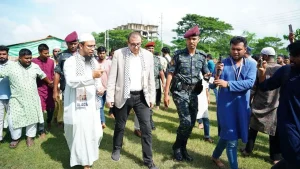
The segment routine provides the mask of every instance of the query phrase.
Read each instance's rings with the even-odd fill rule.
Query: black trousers
[[[279,140],[278,132],[276,130],[275,136],[273,136],[269,135],[269,149],[270,159],[274,161],[277,161],[281,159],[280,143]],[[250,127],[249,129],[248,140],[247,144],[245,149],[247,153],[251,153],[253,150],[254,146],[258,131],[257,131]]]
[[[47,122],[48,124],[51,123],[53,117],[54,109],[55,108],[49,108],[45,111],[47,111]]]
[[[114,111],[113,111],[115,118],[115,126],[113,140],[113,150],[120,150],[122,146],[122,144],[126,122],[130,111],[133,108],[138,119],[140,125],[140,129],[142,134],[141,138],[142,146],[143,160],[146,165],[152,163],[152,136],[150,122],[150,109],[147,105],[143,92],[141,92],[143,91],[135,93],[131,92],[130,97],[130,98],[126,100],[126,102],[123,107],[119,109],[119,108],[114,107]]]
[[[161,97],[162,93],[161,92],[161,88],[157,89],[156,90],[156,106],[160,106],[161,101]]]
[[[278,163],[271,167],[271,169],[300,169],[300,166],[299,166],[289,163],[284,159],[283,159],[278,162]]]

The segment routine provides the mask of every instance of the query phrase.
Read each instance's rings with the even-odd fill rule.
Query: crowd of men
[[[208,103],[210,103],[209,90],[212,89],[216,97],[217,109],[218,131],[219,139],[212,153],[212,161],[220,168],[226,167],[220,159],[222,152],[226,149],[229,164],[231,169],[238,169],[237,152],[238,138],[247,145],[240,150],[243,156],[248,156],[252,153],[257,133],[262,132],[269,135],[270,157],[274,165],[271,169],[300,169],[300,89],[300,41],[293,41],[294,35],[290,34],[290,44],[287,48],[291,57],[280,55],[276,56],[276,51],[271,47],[266,47],[257,55],[251,55],[251,49],[244,37],[236,36],[230,40],[230,55],[220,59],[215,63],[212,56],[197,49],[200,38],[200,30],[197,25],[185,32],[186,45],[185,49],[175,51],[173,57],[170,56],[170,49],[166,47],[161,49],[162,56],[154,52],[155,42],[150,42],[145,45],[145,49],[141,47],[142,37],[139,32],[133,32],[128,35],[128,46],[111,52],[115,54],[106,56],[107,50],[102,45],[96,49],[96,39],[90,34],[86,33],[78,36],[75,31],[66,36],[67,50],[61,52],[59,46],[53,49],[53,59],[49,55],[50,50],[46,43],[38,46],[39,56],[33,59],[30,49],[20,49],[18,61],[13,62],[8,59],[9,48],[0,45],[0,140],[4,139],[2,133],[6,114],[11,139],[10,148],[16,148],[20,142],[22,134],[22,128],[26,128],[26,143],[28,147],[33,146],[37,132],[41,139],[45,138],[53,120],[61,127],[63,126],[70,153],[70,166],[81,165],[86,169],[90,168],[99,157],[99,147],[103,134],[103,130],[106,126],[104,109],[105,103],[110,110],[110,116],[115,118],[112,153],[111,158],[115,161],[119,161],[122,148],[125,125],[129,114],[132,108],[135,112],[134,133],[141,138],[142,150],[144,164],[150,169],[156,169],[153,159],[152,144],[152,130],[156,129],[152,118],[153,112],[159,108],[162,94],[166,112],[170,102],[171,95],[176,106],[179,122],[176,139],[172,145],[174,161],[193,161],[193,157],[189,155],[186,147],[196,120],[199,124],[199,128],[204,128],[204,140],[213,143],[209,133]],[[44,113],[47,113],[46,120],[47,125],[44,124]]]

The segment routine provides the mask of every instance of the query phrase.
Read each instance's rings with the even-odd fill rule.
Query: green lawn
[[[216,106],[213,101],[209,108],[211,127],[211,136],[215,142],[214,145],[203,141],[203,130],[199,129],[195,126],[187,147],[189,152],[194,158],[194,162],[175,162],[172,158],[172,145],[176,136],[176,131],[179,122],[175,107],[173,103],[168,111],[156,110],[153,118],[156,124],[157,130],[153,132],[153,152],[155,164],[160,168],[178,168],[216,169],[215,165],[211,161],[210,157],[218,139],[217,133]],[[43,140],[35,139],[35,145],[27,149],[24,136],[17,149],[9,149],[10,135],[4,132],[4,143],[0,143],[0,168],[5,169],[9,168],[14,169],[50,169],[69,168],[69,151],[63,134],[63,130],[54,126],[47,135],[47,139]],[[143,166],[140,139],[133,134],[133,115],[131,114],[128,120],[125,131],[123,148],[121,152],[121,159],[118,163],[111,160],[112,141],[114,120],[106,117],[106,121],[107,127],[104,131],[104,135],[100,147],[100,158],[94,163],[93,168],[100,169],[112,168],[113,169],[132,169],[147,168]],[[271,166],[268,153],[268,136],[259,134],[256,143],[254,151],[251,157],[245,158],[241,157],[240,152],[238,156],[239,167],[245,169],[269,169]],[[229,169],[225,150],[221,158]],[[239,148],[244,147],[240,141]],[[214,96],[211,96],[212,100],[214,100]],[[78,166],[76,168],[82,168]]]

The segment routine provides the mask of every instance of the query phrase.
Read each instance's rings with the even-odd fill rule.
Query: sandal
[[[218,159],[212,158],[212,160],[218,167],[222,169],[226,167],[225,166],[221,161],[222,160]]]
[[[16,148],[18,145],[20,141],[20,139],[16,139],[18,140],[12,140],[10,144],[9,145],[10,148]]]
[[[33,138],[28,137],[26,141],[27,148],[28,147],[32,147],[30,146],[34,145],[34,141]]]

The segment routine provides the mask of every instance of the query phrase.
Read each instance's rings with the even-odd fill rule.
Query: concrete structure
[[[118,30],[128,30],[139,31],[143,37],[147,38],[149,40],[153,40],[153,38],[158,38],[158,26],[156,25],[150,25],[134,23],[127,23],[129,24],[119,26],[113,29]]]

